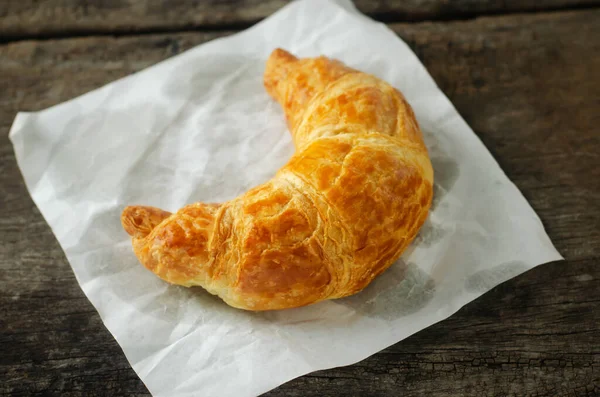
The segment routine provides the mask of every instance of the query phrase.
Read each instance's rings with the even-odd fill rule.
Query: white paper
[[[350,2],[307,0],[292,3],[259,24],[239,34],[207,43],[145,70],[70,101],[36,113],[19,113],[9,134],[29,192],[61,244],[81,286],[124,351],[134,369],[154,396],[256,396],[289,380],[312,371],[355,363],[446,317],[497,284],[545,262],[561,259],[545,232],[539,218],[437,86],[412,51],[390,29],[358,13]],[[261,82],[267,56],[278,46],[300,56],[326,55],[383,78],[402,91],[414,108],[425,137],[436,173],[434,208],[418,238],[401,258],[408,267],[405,277],[397,263],[361,293],[351,297],[286,311],[254,313],[235,310],[202,290],[167,285],[139,264],[119,220],[121,210],[128,204],[152,205],[173,211],[193,201],[226,201],[269,179],[291,156],[293,149],[280,106],[268,97]]]

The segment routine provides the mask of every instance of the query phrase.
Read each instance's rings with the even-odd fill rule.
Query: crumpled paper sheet
[[[248,396],[260,394],[291,379],[313,371],[355,363],[448,316],[494,286],[537,265],[560,259],[536,214],[437,86],[412,51],[390,29],[358,13],[349,1],[304,0],[290,4],[266,20],[237,35],[207,43],[140,72],[65,103],[34,113],[18,113],[10,133],[16,156],[31,195],[59,241],[82,288],[152,394],[159,396]],[[255,313],[234,310],[201,289],[169,286],[139,265],[118,217],[127,204],[147,204],[173,211],[192,201],[225,201],[270,178],[291,156],[293,148],[280,106],[270,99],[261,84],[266,58],[278,46],[301,56],[327,55],[382,78],[400,89],[412,105],[425,135],[435,171],[435,197],[431,214],[416,240],[399,261],[361,293],[351,297],[286,311]]]

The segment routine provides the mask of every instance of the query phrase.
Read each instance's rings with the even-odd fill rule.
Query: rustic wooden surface
[[[66,36],[105,33],[118,33],[172,31],[205,28],[243,28],[277,11],[290,0],[237,0],[233,1],[211,0],[198,1],[184,0],[105,0],[101,1],[73,0],[3,0],[0,4],[0,38],[21,38],[54,35]],[[383,22],[413,22],[421,20],[438,20],[461,19],[490,14],[513,12],[533,12],[541,10],[558,10],[578,8],[588,8],[600,5],[600,0],[412,0],[355,0],[356,6],[363,12]]]
[[[587,396],[600,394],[600,9],[581,9],[479,18],[457,22],[394,23],[389,25],[413,48],[438,83],[539,214],[552,240],[567,260],[540,266],[499,286],[445,320],[357,364],[303,376],[269,392],[267,396],[443,396],[478,395]],[[40,15],[53,15],[57,19],[37,28],[31,25],[42,18],[25,12],[34,1],[10,1],[0,4],[0,32],[9,32],[0,48],[0,395],[89,396],[148,395],[146,388],[131,369],[118,346],[79,287],[61,249],[25,189],[7,134],[17,110],[38,110],[64,101],[206,41],[232,32],[226,29],[210,32],[170,32],[155,34],[27,40],[21,38],[45,34],[67,35],[70,31],[93,32],[141,30],[167,26],[171,31],[198,24],[245,23],[266,15],[284,2],[272,0],[248,8],[243,17],[230,13],[227,5],[214,21],[208,13],[176,24],[172,15],[161,26],[144,1],[106,1],[116,14],[123,13],[115,24],[94,25],[94,8],[78,14],[74,9],[87,9],[77,1],[49,1],[40,6]],[[422,16],[448,2],[415,0],[402,3],[390,15],[402,15],[404,9],[423,4]],[[561,8],[590,3],[572,1],[522,2],[527,7]],[[504,2],[484,1],[490,13],[496,13]],[[54,9],[55,14],[44,14],[45,6]],[[172,2],[181,11],[185,1]],[[389,2],[380,1],[373,7],[386,7]],[[59,31],[63,19],[65,30]]]

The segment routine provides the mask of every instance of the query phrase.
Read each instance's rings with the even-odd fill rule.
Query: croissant
[[[219,204],[194,203],[172,213],[148,206],[130,206],[124,209],[121,219],[125,231],[132,236],[133,251],[143,265],[167,282],[185,286],[201,286],[233,307],[256,311],[297,307],[329,299],[341,298],[359,292],[393,263],[409,245],[426,219],[432,198],[433,170],[413,111],[400,92],[376,77],[351,69],[339,61],[321,57],[300,59],[281,49],[276,49],[267,60],[264,83],[266,90],[283,107],[297,152],[271,180],[230,201]]]

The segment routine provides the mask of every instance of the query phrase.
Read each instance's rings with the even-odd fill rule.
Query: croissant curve
[[[185,286],[201,286],[233,307],[254,311],[290,308],[351,295],[361,290],[393,263],[409,245],[426,219],[432,198],[433,170],[413,111],[400,92],[387,83],[373,76],[350,68],[338,61],[323,57],[299,59],[282,49],[276,49],[268,59],[264,76],[265,89],[282,106],[296,147],[296,154],[271,180],[228,202],[217,204],[195,203],[184,207],[173,214],[153,207],[131,206],[124,209],[121,218],[124,229],[131,235],[134,252],[143,265],[167,282]]]

